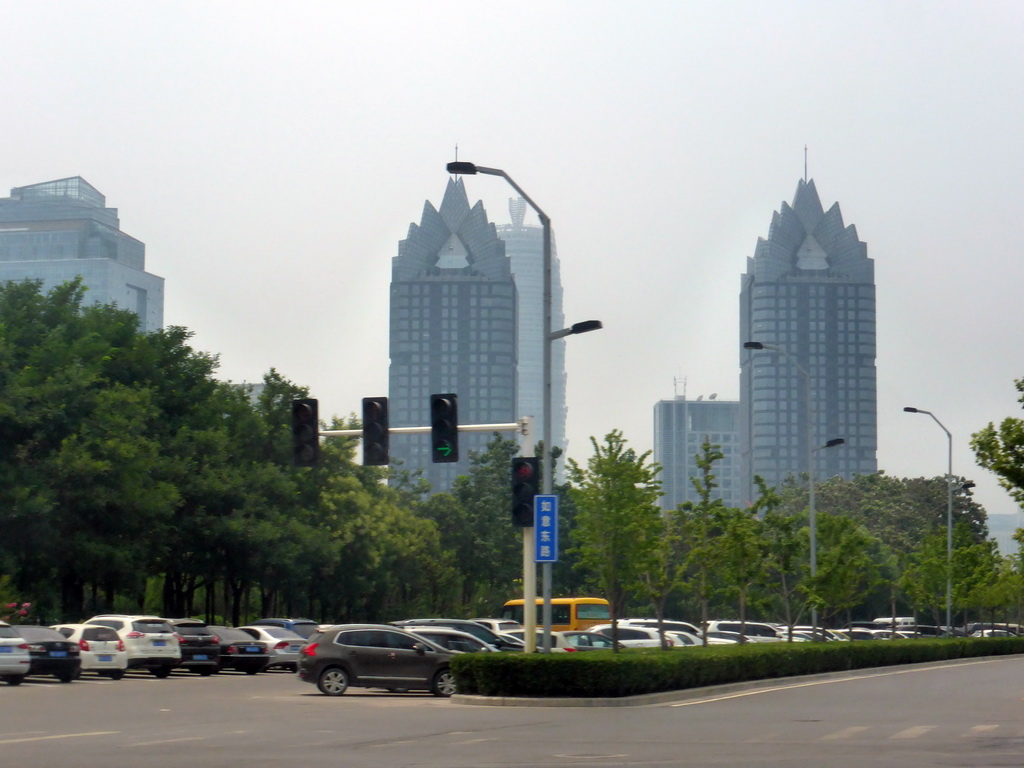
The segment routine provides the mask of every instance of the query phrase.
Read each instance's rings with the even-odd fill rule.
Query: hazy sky
[[[954,471],[978,481],[977,497],[991,514],[1016,512],[1012,499],[974,461],[968,438],[989,422],[1022,414],[1013,382],[1024,375],[1020,338],[1024,322],[1021,202],[1024,156],[1024,2],[543,2],[210,2],[62,2],[1,0],[0,190],[80,174],[119,208],[123,230],[147,244],[147,269],[166,278],[165,322],[192,329],[196,348],[219,354],[224,378],[256,381],[271,367],[312,390],[326,415],[355,413],[363,396],[387,394],[390,261],[427,198],[439,206],[456,144],[461,159],[506,170],[552,218],[561,262],[567,323],[600,318],[604,330],[567,340],[570,456],[586,459],[590,438],[617,428],[640,450],[652,447],[653,403],[687,387],[687,395],[738,398],[738,293],[746,262],[783,200],[792,201],[809,146],[809,172],[827,209],[836,200],[875,260],[878,308],[879,467],[895,476],[936,476],[946,472],[947,437],[927,416],[904,414],[905,404],[933,411],[954,435]],[[466,178],[471,203],[482,198],[492,221],[507,224],[510,189],[499,177]]]

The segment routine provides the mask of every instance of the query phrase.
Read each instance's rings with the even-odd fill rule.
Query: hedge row
[[[753,644],[672,649],[633,649],[614,654],[610,651],[540,654],[502,653],[460,654],[451,660],[460,693],[490,696],[551,697],[619,697],[763,679],[982,656],[1024,653],[1024,637],[1006,638],[960,638],[956,639]]]

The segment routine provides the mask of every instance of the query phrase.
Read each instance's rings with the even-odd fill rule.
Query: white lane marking
[[[128,746],[135,747],[144,747],[182,742],[204,740],[211,737],[205,736],[194,736],[190,737],[182,737],[134,743]]]
[[[982,725],[976,725],[971,727],[966,733],[962,734],[964,736],[972,736],[990,732],[995,730],[1000,726],[996,724],[984,724]]]
[[[890,739],[911,739],[920,737],[935,729],[937,726],[914,726],[898,732],[890,737]]]
[[[867,726],[849,726],[838,731],[822,736],[819,740],[825,741],[846,739],[868,730]]]
[[[34,742],[51,740],[73,738],[100,736],[112,735],[122,733],[118,731],[103,731],[99,732],[86,732],[80,733],[58,734],[43,736],[29,737],[0,740],[0,744],[8,744]]]
[[[993,659],[987,659],[956,665],[897,670],[861,675],[853,675],[845,677],[775,686],[730,694],[726,694],[670,704],[669,707],[681,707],[698,705],[762,694],[795,689],[883,677],[959,668],[965,666],[997,662],[1008,658],[1004,656]]]

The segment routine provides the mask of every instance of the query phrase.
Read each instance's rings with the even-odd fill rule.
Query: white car
[[[12,686],[20,684],[28,673],[30,662],[29,644],[18,635],[16,628],[0,620],[0,679]]]
[[[509,633],[518,630],[522,630],[522,625],[517,621],[509,619],[475,618],[470,620],[485,627],[496,633]]]
[[[704,646],[704,641],[703,637],[693,633],[682,631],[673,630],[665,633],[670,634],[675,642],[675,647],[684,647]],[[731,645],[738,643],[738,635],[736,640],[727,635],[730,633],[710,633],[707,639],[707,645]]]
[[[123,677],[128,666],[128,655],[125,645],[115,629],[106,626],[83,624],[64,624],[51,627],[63,635],[69,640],[77,643],[80,650],[81,672],[93,672],[117,681]]]
[[[169,677],[172,669],[180,664],[182,656],[178,637],[164,619],[154,616],[114,614],[106,614],[93,617],[84,624],[103,626],[114,629],[123,643],[128,657],[127,669],[146,669],[159,678]]]
[[[639,626],[632,626],[619,624],[617,634],[613,636],[611,624],[603,624],[591,627],[589,631],[601,634],[609,638],[616,639],[621,647],[651,647],[660,648],[662,644],[660,633],[657,629]],[[665,632],[665,643],[667,647],[673,647],[675,642],[670,633]]]
[[[671,619],[663,619],[660,627],[666,631],[677,631],[686,632],[692,634],[699,634],[699,630],[694,624],[683,621]],[[618,626],[637,626],[658,629],[659,625],[658,619],[654,618],[627,618],[618,620]]]
[[[775,642],[783,642],[775,626],[766,623],[749,621],[743,622],[736,620],[717,620],[708,622],[707,627],[708,632],[728,632],[740,634],[744,638],[744,642],[754,643]]]
[[[266,668],[279,667],[296,671],[300,652],[307,639],[290,630],[281,627],[270,625],[252,625],[238,628],[255,639],[266,643],[271,660]]]

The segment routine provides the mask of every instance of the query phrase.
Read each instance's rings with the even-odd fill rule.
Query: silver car
[[[238,628],[256,639],[266,643],[271,660],[266,669],[279,667],[295,671],[298,663],[300,650],[306,642],[306,638],[290,630],[280,627],[269,625],[251,625]]]
[[[5,622],[0,621],[0,679],[10,685],[16,685],[20,684],[28,672],[30,664],[30,656],[28,644],[17,632],[16,628],[9,625]]]

